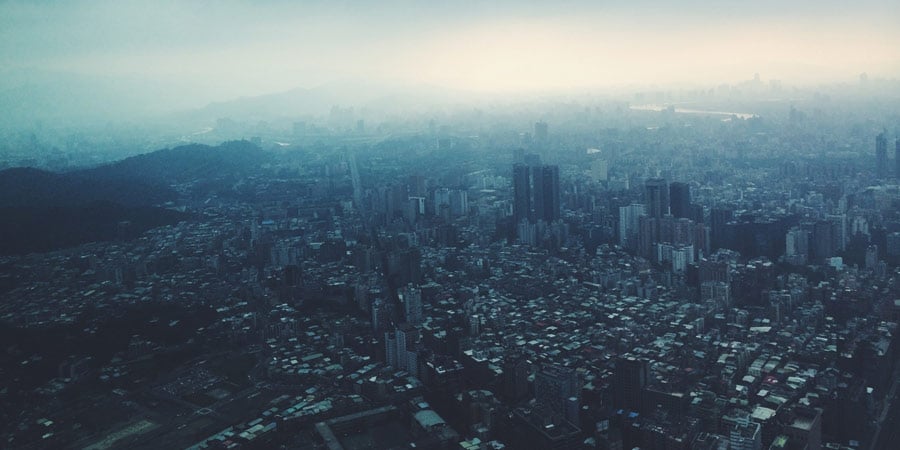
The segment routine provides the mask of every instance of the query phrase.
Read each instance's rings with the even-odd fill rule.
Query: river
[[[757,114],[748,113],[702,110],[674,107],[674,112],[679,113],[695,114],[716,115],[726,116],[730,117],[734,116],[741,119],[747,119],[759,116]],[[648,104],[646,105],[629,106],[631,110],[646,111],[663,111],[670,107],[669,105]]]

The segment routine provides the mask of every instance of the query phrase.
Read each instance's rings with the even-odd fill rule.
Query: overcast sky
[[[776,78],[787,82],[850,81],[863,71],[871,77],[900,78],[900,0],[619,1],[489,2],[372,1],[368,2],[260,0],[163,1],[0,1],[0,77],[23,69],[68,72],[91,75],[136,76],[158,81],[204,85],[223,97],[260,94],[348,79],[430,84],[470,90],[509,91],[584,88],[624,84],[717,83],[750,79],[758,71],[764,80]]]

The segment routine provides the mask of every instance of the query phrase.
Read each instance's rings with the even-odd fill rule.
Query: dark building
[[[560,217],[560,193],[559,170],[558,166],[552,165],[538,166],[532,168],[534,207],[535,215],[537,220],[542,220],[548,223],[558,220]]]
[[[536,372],[534,381],[535,397],[539,404],[547,407],[555,416],[564,417],[571,422],[577,423],[578,400],[580,395],[581,386],[576,373],[574,369],[553,365],[544,365]]]
[[[529,365],[526,359],[521,355],[514,355],[506,359],[502,368],[503,371],[502,380],[503,387],[502,392],[504,397],[508,400],[514,403],[526,398],[528,394],[528,387]]]
[[[833,245],[833,226],[831,222],[825,221],[818,221],[812,225],[812,241],[809,246],[811,251],[811,257],[816,263],[820,263],[826,258],[833,256],[835,252]]]
[[[531,222],[543,221],[549,223],[559,219],[561,198],[560,193],[559,170],[558,166],[552,165],[539,165],[531,166],[516,164],[513,168],[514,208],[513,214],[516,225],[525,219]]]
[[[726,231],[726,225],[733,220],[734,214],[731,209],[723,208],[712,208],[710,215],[710,226],[712,246],[714,249],[723,247]]]
[[[669,200],[669,189],[665,179],[655,178],[650,178],[645,183],[645,203],[647,207],[648,216],[655,218],[661,218],[668,214]]]
[[[669,187],[670,206],[671,214],[677,218],[692,218],[691,197],[690,185],[679,182],[672,182]]]
[[[617,360],[614,374],[616,393],[616,406],[629,411],[637,412],[641,412],[643,391],[646,386],[649,375],[649,369],[646,361],[630,356],[625,356]]]
[[[888,176],[887,140],[885,133],[881,133],[876,138],[876,159],[875,163],[876,165],[875,169],[878,178],[884,178]]]
[[[514,196],[513,213],[515,224],[517,225],[524,220],[529,220],[531,215],[531,186],[530,167],[523,164],[515,164],[513,167],[513,180]]]

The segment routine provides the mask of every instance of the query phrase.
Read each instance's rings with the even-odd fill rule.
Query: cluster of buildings
[[[108,445],[206,448],[391,448],[800,449],[859,449],[880,445],[895,427],[900,290],[900,188],[882,168],[886,137],[876,139],[877,169],[846,169],[846,160],[757,160],[736,148],[710,150],[712,156],[678,151],[741,136],[768,158],[782,127],[745,120],[728,121],[697,117],[690,127],[642,127],[627,139],[612,131],[556,133],[543,120],[527,135],[425,135],[374,146],[279,149],[269,176],[253,176],[217,191],[184,189],[176,207],[193,213],[196,219],[150,231],[137,239],[95,243],[52,253],[2,257],[10,287],[0,294],[0,319],[18,332],[5,348],[9,385],[0,392],[4,404],[19,405],[16,413],[3,412],[5,446]],[[630,120],[673,120],[673,113],[641,113]],[[96,421],[83,413],[101,408],[117,413]],[[512,152],[486,151],[507,145]],[[23,338],[44,335],[46,343]]]

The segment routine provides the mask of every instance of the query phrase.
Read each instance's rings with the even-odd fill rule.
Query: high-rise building
[[[895,139],[895,177],[900,179],[900,138]]]
[[[592,178],[596,181],[608,181],[608,161],[601,159],[596,159],[591,162],[591,172]]]
[[[647,362],[632,356],[625,356],[618,359],[615,366],[614,379],[617,396],[616,403],[618,407],[631,411],[640,412],[642,403],[643,390],[646,387],[649,376],[649,370]]]
[[[423,319],[422,303],[421,294],[421,289],[411,283],[398,289],[398,296],[404,308],[404,317],[407,323],[414,324],[420,324]]]
[[[535,398],[538,403],[547,407],[557,416],[563,417],[572,422],[577,422],[577,419],[567,412],[567,406],[574,397],[576,404],[581,388],[577,373],[571,368],[548,364],[541,367],[535,374],[534,386],[535,392]]]
[[[627,206],[619,207],[619,224],[618,228],[619,236],[619,245],[625,248],[634,249],[637,247],[639,227],[639,218],[645,214],[645,206],[641,204],[634,204]]]
[[[513,186],[514,190],[513,213],[515,224],[517,225],[523,221],[531,219],[531,184],[530,167],[523,164],[515,164],[513,167]]]
[[[799,227],[793,227],[787,232],[785,242],[785,261],[792,264],[806,264],[809,254],[809,233],[805,230]]]
[[[833,256],[835,252],[834,243],[834,227],[832,223],[828,221],[821,220],[816,222],[812,225],[812,230],[810,242],[810,257],[812,261],[819,262],[825,258]]]
[[[657,178],[652,178],[645,181],[645,203],[647,206],[649,216],[653,218],[661,218],[668,214],[669,204],[669,190],[668,185],[665,179]]]
[[[532,167],[534,207],[536,218],[538,220],[542,220],[548,223],[558,220],[560,217],[560,193],[559,170],[558,166],[552,165],[544,165],[540,166]]]
[[[733,220],[734,216],[733,210],[726,208],[712,208],[710,215],[710,223],[712,246],[714,248],[722,248],[726,243],[726,225]]]
[[[414,376],[418,377],[418,353],[415,348],[418,333],[416,329],[407,325],[405,326],[396,328],[393,332],[389,331],[384,333],[385,349],[385,358],[388,365],[399,370],[405,370]]]
[[[888,256],[895,257],[900,256],[900,232],[891,232],[886,237],[886,253]]]
[[[866,249],[865,258],[865,269],[873,269],[876,267],[879,260],[878,250],[878,246],[874,244],[870,244]]]
[[[876,137],[876,158],[875,165],[876,163],[875,171],[879,179],[887,177],[888,173],[887,141],[884,131]]]
[[[669,193],[671,214],[677,218],[691,218],[691,193],[689,184],[678,182],[674,182],[669,185]]]
[[[559,174],[559,167],[554,165],[542,165],[528,166],[516,163],[513,167],[514,208],[513,212],[515,221],[517,225],[524,220],[531,222],[543,221],[549,223],[559,219],[561,202]]]

